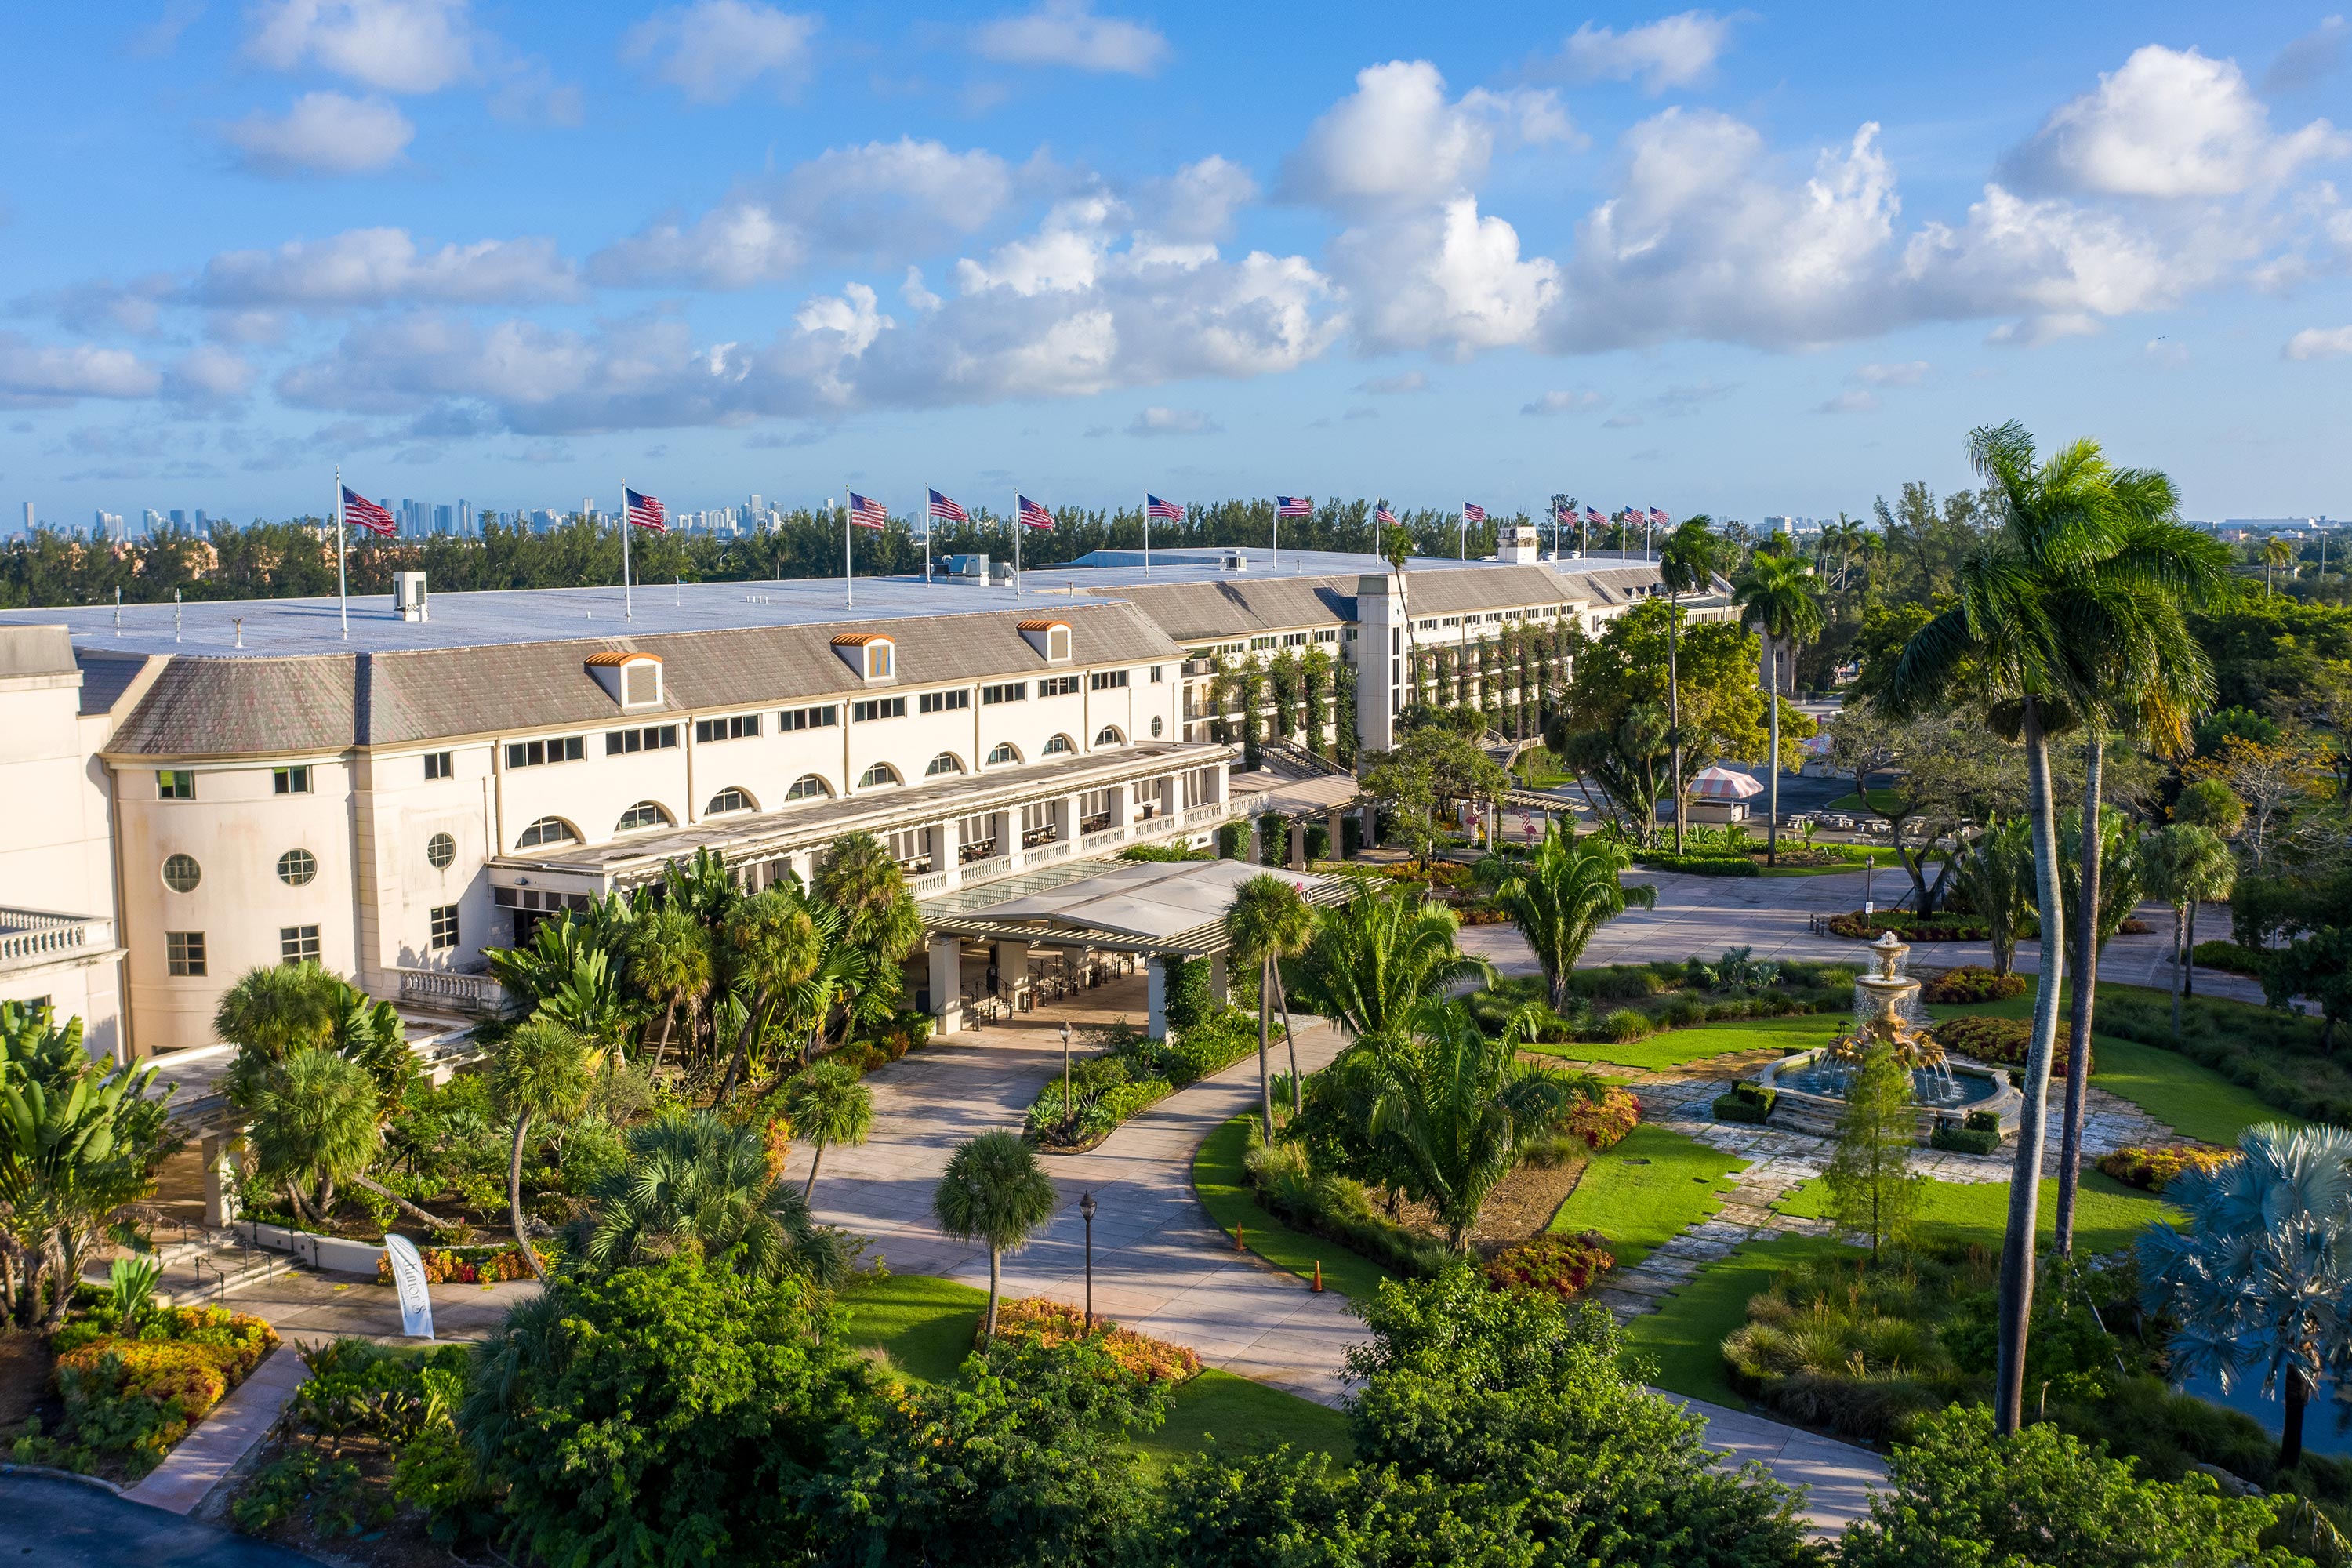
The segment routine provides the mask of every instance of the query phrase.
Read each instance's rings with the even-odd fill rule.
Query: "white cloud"
[[[1391,375],[1370,378],[1357,384],[1354,390],[1376,395],[1391,395],[1424,393],[1434,389],[1425,372],[1414,370]]]
[[[2073,100],[2052,114],[2033,138],[2009,159],[2010,179],[2025,189],[2170,199],[2226,197],[2276,184],[2314,159],[2343,157],[2352,144],[2324,119],[2283,135],[2271,132],[2267,108],[2252,94],[2236,63],[2153,45],[2137,49],[2116,73],[2101,75],[2099,89]]]
[[[478,39],[468,14],[467,0],[260,0],[249,9],[251,29],[245,47],[247,56],[275,69],[289,70],[312,64],[374,89],[403,93],[429,93],[476,76]]]
[[[405,229],[386,227],[349,231],[320,241],[291,241],[272,250],[227,251],[210,259],[190,292],[201,303],[231,309],[289,308],[315,310],[422,302],[479,304],[537,302],[574,299],[582,292],[575,268],[545,239],[487,240],[423,251]]]
[[[2283,48],[2263,78],[2263,91],[2274,94],[2300,90],[2316,84],[2337,68],[2347,27],[2343,16],[2330,16],[2310,32],[2296,38]]]
[[[1825,414],[1865,414],[1878,411],[1884,405],[1877,393],[1861,389],[1847,390],[1818,406],[1814,412]]]
[[[2295,333],[2283,348],[2283,356],[2290,360],[2305,361],[2352,355],[2352,326],[2329,329],[2305,329]]]
[[[1486,173],[1499,141],[1529,144],[1573,139],[1574,132],[1553,94],[1524,89],[1502,96],[1479,89],[1449,103],[1443,77],[1430,62],[1396,60],[1360,70],[1355,90],[1320,116],[1285,167],[1284,186],[1297,199],[1352,212],[1370,213],[1422,205],[1472,193]]]
[[[932,292],[925,284],[920,268],[909,265],[900,289],[901,296],[909,307],[919,311],[928,312],[939,309],[943,302],[941,297]]]
[[[1671,87],[1689,87],[1705,81],[1728,44],[1732,19],[1696,9],[1621,32],[1586,21],[1565,43],[1560,63],[1577,79],[1629,80],[1642,77],[1645,90],[1654,96]]]
[[[2159,370],[2171,371],[2186,368],[2191,360],[2191,355],[2186,345],[2168,337],[2158,337],[2144,344],[2142,354],[2143,362]]]
[[[1522,406],[1520,413],[1527,416],[1552,416],[1590,412],[1605,405],[1609,399],[1602,394],[1590,387],[1569,390],[1551,390]]]
[[[1524,343],[1534,340],[1559,295],[1559,267],[1548,258],[1521,258],[1517,232],[1499,216],[1480,216],[1475,197],[1464,196],[1446,203],[1439,213],[1349,231],[1333,243],[1334,272],[1349,292],[1359,340],[1372,351],[1423,348],[1465,355],[1475,351]]]
[[[1214,434],[1222,431],[1223,426],[1203,411],[1154,405],[1141,409],[1125,429],[1128,435],[1137,437]]]
[[[1857,366],[1851,375],[1852,380],[1862,384],[1874,386],[1914,386],[1923,383],[1930,368],[1927,362],[1916,360],[1897,363],[1870,363]]]
[[[1147,226],[1159,235],[1180,241],[1222,240],[1230,237],[1237,212],[1258,196],[1257,182],[1248,171],[1221,156],[1213,155],[1180,168],[1173,176],[1146,183],[1137,198]]]
[[[142,398],[152,395],[161,386],[160,373],[130,351],[84,344],[53,345],[35,343],[15,332],[0,332],[0,406],[29,406],[68,402],[82,397]]]
[[[623,58],[636,64],[653,63],[655,77],[679,89],[692,102],[724,103],[763,78],[788,90],[804,76],[819,18],[747,0],[698,0],[692,5],[658,12],[631,28],[624,43]]]
[[[331,90],[304,93],[282,119],[257,113],[219,128],[224,139],[241,153],[247,164],[261,172],[278,174],[301,173],[352,174],[379,171],[397,162],[415,135],[415,126],[399,109],[381,99],[356,100]]]
[[[17,314],[47,314],[73,333],[87,335],[117,332],[145,336],[159,331],[163,310],[178,288],[170,274],[152,273],[121,284],[106,279],[17,298],[9,308]]]
[[[197,344],[168,369],[163,377],[162,395],[169,400],[188,404],[215,404],[231,402],[245,395],[256,377],[255,366],[236,353],[214,343]]]
[[[1165,61],[1170,50],[1165,37],[1151,26],[1124,19],[1095,16],[1087,0],[1047,0],[1033,12],[987,22],[974,30],[972,47],[981,57],[1004,64],[1063,66],[1084,70],[1150,76]]]

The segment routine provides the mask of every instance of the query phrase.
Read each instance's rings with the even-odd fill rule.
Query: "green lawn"
[[[2076,1244],[2087,1255],[2117,1251],[2133,1245],[2148,1225],[2178,1212],[2152,1194],[2117,1182],[2101,1173],[2086,1169],[2078,1194]],[[1918,1220],[1924,1232],[1997,1251],[2005,1231],[2010,1183],[1949,1183],[1929,1180]],[[1811,1181],[1776,1204],[1775,1208],[1794,1217],[1827,1218],[1826,1193],[1822,1182]],[[2044,1180],[2040,1190],[2040,1234],[2046,1237],[2054,1221],[2056,1182]]]
[[[1688,1284],[1666,1298],[1658,1311],[1633,1320],[1626,1329],[1629,1350],[1653,1363],[1653,1382],[1668,1391],[1738,1409],[1747,1405],[1726,1377],[1720,1349],[1723,1340],[1746,1321],[1748,1300],[1769,1288],[1779,1272],[1811,1257],[1843,1248],[1843,1244],[1823,1237],[1787,1237],[1746,1245],[1707,1267]]]
[[[1261,1453],[1283,1443],[1330,1451],[1346,1459],[1354,1453],[1343,1414],[1279,1389],[1214,1369],[1206,1369],[1177,1391],[1163,1428],[1137,1441],[1136,1447],[1155,1467],[1212,1447],[1227,1454]],[[986,1291],[936,1277],[894,1276],[877,1282],[861,1281],[840,1293],[839,1300],[852,1313],[846,1338],[859,1347],[879,1346],[888,1351],[894,1364],[908,1377],[937,1384],[953,1379],[972,1346],[986,1303]]]
[[[1872,789],[1870,803],[1866,804],[1861,795],[1851,791],[1817,809],[1821,812],[1843,813],[1850,815],[1872,809],[1893,810],[1899,799],[1899,792],[1890,787]]]
[[[1302,1279],[1311,1279],[1319,1259],[1326,1287],[1355,1300],[1371,1297],[1381,1280],[1398,1277],[1355,1251],[1328,1239],[1292,1230],[1258,1205],[1245,1181],[1244,1163],[1249,1116],[1237,1116],[1204,1139],[1192,1162],[1194,1191],[1213,1218],[1230,1237],[1240,1226],[1246,1248],[1266,1261]]]
[[[1619,1268],[1630,1268],[1682,1230],[1720,1209],[1735,1174],[1748,1163],[1672,1131],[1647,1124],[1639,1126],[1614,1147],[1592,1157],[1577,1186],[1557,1214],[1549,1228],[1555,1232],[1597,1231],[1607,1239]]]
[[[1530,1047],[1530,1050],[1576,1060],[1588,1060],[1629,1068],[1658,1069],[1712,1057],[1765,1048],[1789,1053],[1825,1046],[1833,1035],[1849,1022],[1848,1014],[1837,1013],[1761,1019],[1747,1019],[1663,1031],[1629,1044],[1580,1041]]]

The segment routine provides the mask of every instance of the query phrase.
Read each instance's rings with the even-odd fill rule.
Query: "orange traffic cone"
[[[1234,1237],[1234,1249],[1237,1253],[1245,1250],[1244,1237],[1244,1226],[1237,1223]]]

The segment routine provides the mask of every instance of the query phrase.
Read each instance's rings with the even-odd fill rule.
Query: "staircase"
[[[1333,776],[1349,776],[1352,771],[1291,742],[1265,742],[1261,745],[1262,758],[1265,763],[1281,764],[1284,769],[1303,777]]]
[[[164,1305],[182,1307],[220,1302],[238,1291],[295,1272],[296,1261],[288,1254],[247,1246],[231,1230],[208,1230],[181,1226],[182,1236],[159,1244],[151,1255],[162,1267],[154,1287],[154,1300]],[[103,1288],[110,1282],[110,1258],[104,1265],[94,1264],[84,1269],[83,1281]]]

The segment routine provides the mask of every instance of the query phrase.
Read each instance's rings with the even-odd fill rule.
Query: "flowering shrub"
[[[2031,1021],[1979,1016],[1963,1016],[1937,1025],[1932,1031],[1935,1039],[1948,1053],[1986,1063],[2021,1067],[2025,1064],[2032,1039]],[[2053,1052],[2051,1070],[2053,1078],[2066,1078],[2068,1069],[2065,1040],[2062,1032]]]
[[[1504,1251],[1486,1264],[1485,1274],[1491,1289],[1549,1291],[1565,1299],[1578,1295],[1603,1272],[1614,1267],[1614,1258],[1600,1233],[1590,1230],[1572,1236],[1549,1234]]]
[[[1563,1130],[1582,1139],[1594,1152],[1609,1149],[1626,1136],[1642,1120],[1639,1100],[1629,1089],[1612,1085],[1596,1100],[1574,1100],[1562,1124]]]
[[[2232,1158],[2231,1151],[2190,1145],[2147,1147],[2132,1146],[2117,1150],[2098,1159],[2097,1169],[2127,1184],[2153,1192],[2161,1192],[2171,1181],[2189,1169],[2211,1170]]]
[[[2015,973],[2000,974],[1982,965],[1966,965],[1949,970],[1927,983],[1923,989],[1923,999],[1932,1004],[1966,1005],[2001,1000],[2022,994],[2029,984],[2024,977]]]
[[[1122,1328],[1097,1314],[1095,1331],[1106,1351],[1121,1368],[1143,1380],[1176,1384],[1187,1381],[1201,1371],[1201,1361],[1194,1352]],[[1018,1344],[1033,1344],[1049,1348],[1086,1339],[1085,1315],[1080,1309],[1034,1296],[1003,1302],[999,1307],[998,1338]]]
[[[530,1279],[533,1273],[518,1247],[510,1245],[504,1247],[424,1248],[420,1255],[425,1277],[430,1283],[488,1283]],[[377,1283],[391,1284],[394,1279],[388,1253],[379,1253]],[[542,1267],[551,1267],[552,1259],[543,1250],[533,1248]]]
[[[16,1458],[26,1462],[64,1462],[78,1469],[91,1470],[101,1458],[117,1459],[132,1478],[143,1476],[279,1342],[275,1331],[262,1320],[216,1308],[165,1309],[149,1318],[135,1334],[120,1334],[81,1321],[56,1335],[58,1383],[65,1404],[65,1423],[58,1439],[44,1438],[34,1429],[16,1444]]]

